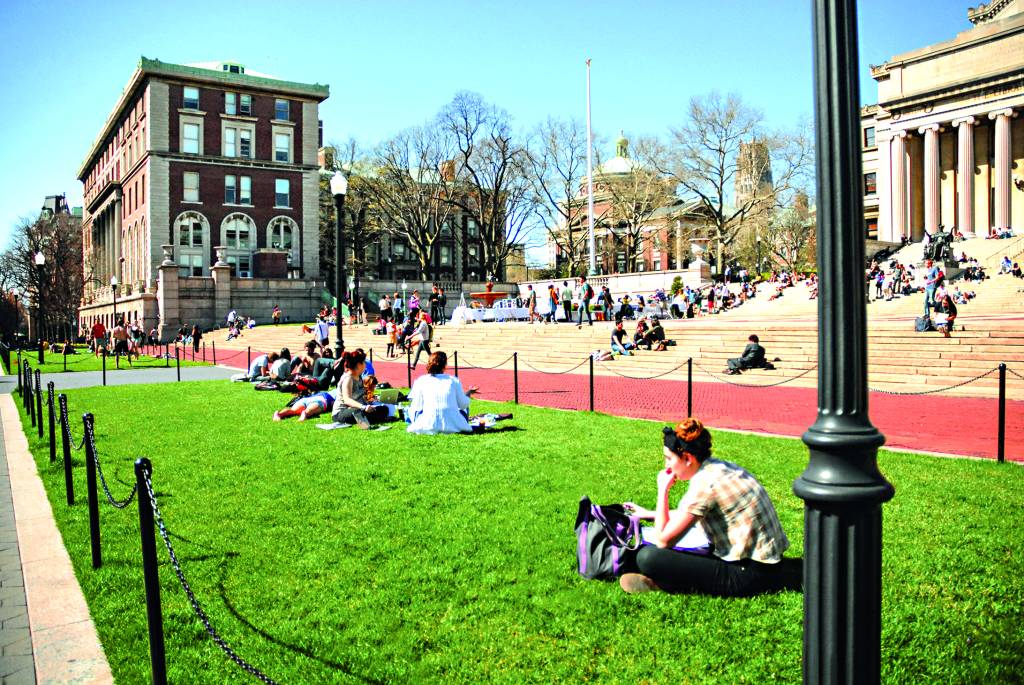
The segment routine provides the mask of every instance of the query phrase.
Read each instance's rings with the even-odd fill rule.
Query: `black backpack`
[[[916,317],[915,322],[915,332],[926,332],[934,330],[930,316],[923,316],[921,317]]]

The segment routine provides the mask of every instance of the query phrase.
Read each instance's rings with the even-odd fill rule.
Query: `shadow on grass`
[[[386,681],[376,679],[357,673],[348,665],[318,656],[306,648],[283,641],[251,623],[248,619],[242,616],[228,597],[225,582],[228,562],[224,561],[219,565],[218,592],[225,606],[234,618],[251,631],[270,642],[296,654],[303,656],[365,683],[381,684]]]

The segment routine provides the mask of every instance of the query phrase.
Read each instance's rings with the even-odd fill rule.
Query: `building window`
[[[478,249],[476,245],[469,245],[467,251],[469,257],[469,261],[472,265],[478,263]]]
[[[240,176],[239,195],[239,203],[250,205],[252,204],[251,188],[251,177],[247,176]]]
[[[185,123],[183,126],[183,131],[182,152],[189,154],[200,154],[200,125],[193,123]]]
[[[275,112],[274,116],[276,120],[286,121],[289,120],[289,101],[282,99],[275,99]]]
[[[175,222],[177,233],[177,262],[179,266],[179,274],[184,277],[197,276],[203,276],[205,263],[204,258],[208,230],[205,218],[197,212],[189,211],[181,214]]]
[[[203,274],[203,260],[202,255],[196,254],[181,254],[178,261],[179,267],[179,276],[186,277],[201,277]]]
[[[273,249],[286,250],[288,253],[288,264],[293,265],[298,263],[298,254],[297,250],[298,236],[298,225],[291,219],[287,217],[277,217],[270,222],[269,232],[270,236],[270,245]]]
[[[479,237],[479,229],[477,223],[474,219],[467,219],[467,225],[466,232],[468,237],[473,238]]]
[[[240,100],[239,113],[246,116],[251,115],[252,101],[251,95],[241,94],[239,100]]]
[[[225,114],[232,115],[237,114],[237,95],[232,92],[225,92]]]
[[[237,148],[236,144],[238,131],[235,128],[229,127],[224,129],[223,154],[227,157],[237,157]]]
[[[251,135],[251,131],[244,129],[239,129],[239,153],[240,157],[250,159],[252,158]]]
[[[226,260],[232,270],[232,276],[240,278],[252,278],[251,257],[249,254],[241,255],[228,254]]]
[[[873,172],[871,173],[864,174],[864,191],[866,195],[873,195],[877,194],[877,189],[876,185],[877,181],[877,174]]]
[[[404,258],[405,254],[405,245],[399,242],[393,244],[393,253],[396,258]]]
[[[275,144],[274,159],[279,162],[289,162],[290,136],[287,134],[281,133],[277,133],[274,137]]]
[[[183,200],[186,202],[199,202],[199,172],[184,172],[183,177]]]
[[[199,110],[199,89],[195,87],[183,87],[183,108],[195,110]]]
[[[443,244],[440,248],[440,262],[442,266],[451,266],[451,247]]]
[[[875,134],[875,127],[865,127],[863,135],[864,138],[863,143],[865,147],[876,147]]]
[[[255,225],[249,216],[241,213],[234,213],[227,216],[222,223],[223,244],[227,249],[226,261],[233,268],[233,275],[243,278],[251,278],[251,269],[252,251],[255,245]]]
[[[275,207],[290,208],[290,184],[288,179],[275,179]]]
[[[237,201],[237,194],[236,177],[233,175],[225,175],[225,187],[224,200],[225,204],[235,204]]]

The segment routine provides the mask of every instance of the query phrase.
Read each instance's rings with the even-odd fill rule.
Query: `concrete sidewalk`
[[[132,384],[172,383],[177,381],[176,368],[152,368],[133,370],[116,370],[107,372],[107,385],[112,386]],[[57,390],[102,386],[103,382],[103,371],[90,372],[58,373],[41,374],[41,379],[44,389],[49,381],[53,381]],[[181,367],[181,381],[225,380],[238,373],[237,369],[219,366]],[[16,391],[18,381],[17,376],[1,376],[0,381],[0,393],[12,393]]]

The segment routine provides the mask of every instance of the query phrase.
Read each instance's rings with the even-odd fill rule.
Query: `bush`
[[[676,276],[673,281],[670,287],[670,294],[674,296],[676,294],[684,289],[684,285],[680,276]]]

